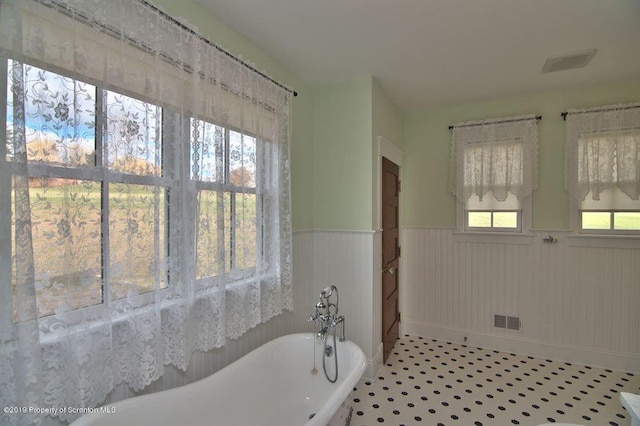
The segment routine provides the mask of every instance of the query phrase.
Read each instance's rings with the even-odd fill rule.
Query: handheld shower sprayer
[[[321,291],[321,296],[327,299],[332,296],[334,289],[337,290],[337,288],[333,285],[330,286],[325,288]]]
[[[337,327],[340,327],[341,334],[340,341],[345,341],[345,324],[344,317],[338,315],[339,297],[339,293],[336,285],[332,285],[321,290],[319,298],[314,308],[314,313],[309,317],[309,321],[314,323],[317,327],[317,331],[315,335],[315,340],[322,341],[323,353],[323,367],[326,378],[332,383],[336,382],[338,375],[337,347],[336,342]],[[326,358],[334,356],[335,370],[335,375],[332,379],[327,372],[326,365]],[[333,346],[328,344],[328,335],[333,334]],[[315,351],[314,354],[314,367],[311,374],[316,374],[315,363]],[[333,295],[335,298],[335,304],[331,300]]]

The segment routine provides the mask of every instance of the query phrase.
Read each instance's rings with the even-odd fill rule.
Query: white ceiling
[[[313,86],[351,79],[362,74],[373,74],[393,101],[403,110],[408,111],[498,98],[566,87],[576,87],[622,80],[640,80],[640,0],[268,0],[196,0],[261,49]],[[543,74],[541,70],[547,57],[584,50],[597,47],[598,52],[586,68]]]

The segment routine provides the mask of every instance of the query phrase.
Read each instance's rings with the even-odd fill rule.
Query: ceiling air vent
[[[587,50],[549,57],[546,61],[541,72],[546,73],[580,68],[587,65],[595,54],[597,50],[596,48]]]
[[[521,327],[521,322],[519,317],[494,314],[494,328],[501,328],[518,331]]]

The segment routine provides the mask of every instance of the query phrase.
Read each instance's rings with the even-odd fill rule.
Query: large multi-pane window
[[[121,384],[137,393],[164,375],[166,364],[186,372],[194,351],[211,351],[293,307],[289,149],[293,92],[146,1],[4,0],[0,2],[0,116],[6,120],[0,131],[0,357],[6,374],[0,375],[0,400],[3,406],[54,406],[52,416],[67,424],[78,416],[61,407],[96,407]],[[35,413],[19,422],[55,421]],[[0,412],[0,424],[16,420],[9,414]]]
[[[40,316],[96,305],[165,288],[170,284],[168,235],[171,225],[167,199],[185,189],[177,186],[168,171],[173,170],[171,150],[167,149],[169,131],[163,132],[163,114],[176,115],[172,110],[41,68],[9,60],[7,64],[6,164],[16,169],[16,142],[13,137],[19,127],[24,135],[28,165],[29,202],[38,312]],[[258,244],[257,219],[260,203],[257,193],[257,173],[258,145],[255,137],[205,121],[188,117],[190,140],[182,142],[191,146],[190,179],[195,185],[195,279],[210,278],[234,272],[255,270]],[[15,238],[15,223],[12,222],[12,242]],[[12,253],[15,260],[17,250],[14,243]]]

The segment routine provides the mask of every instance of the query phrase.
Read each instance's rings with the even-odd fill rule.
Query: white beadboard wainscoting
[[[375,343],[380,339],[381,330],[376,335],[374,331],[381,327],[379,309],[373,309],[376,299],[379,307],[381,290],[375,284],[378,274],[374,274],[374,252],[379,244],[374,243],[380,238],[378,232],[353,230],[311,230],[294,232],[294,239],[304,252],[296,252],[297,256],[294,264],[296,276],[304,275],[304,279],[311,280],[311,291],[305,290],[306,301],[301,305],[307,316],[311,313],[323,288],[334,285],[339,289],[339,304],[340,314],[345,316],[346,338],[358,344],[366,355],[369,364],[363,376],[373,378],[376,368],[376,359],[382,358],[377,353],[379,344]],[[300,264],[307,268],[303,273]],[[312,324],[307,328],[312,330]],[[298,290],[297,285],[294,291]]]
[[[468,345],[508,351],[625,371],[640,372],[640,240],[573,236],[567,231],[536,231],[527,236],[490,235],[468,236],[449,228],[407,228],[402,229],[403,253],[401,275],[402,332],[462,343],[466,336]],[[520,317],[522,328],[518,331],[495,328],[493,322],[494,314]],[[543,243],[543,236],[551,234],[557,241],[553,243]]]

